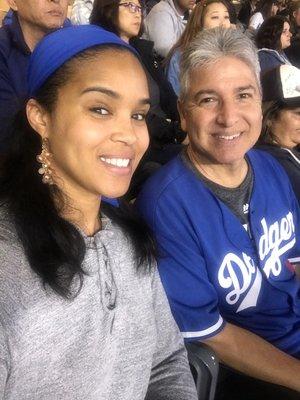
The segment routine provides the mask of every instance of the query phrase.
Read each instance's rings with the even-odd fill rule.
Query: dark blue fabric
[[[4,26],[0,29],[0,153],[4,151],[6,143],[6,139],[8,134],[8,127],[15,112],[19,109],[23,99],[25,98],[27,91],[26,78],[30,55],[31,54],[30,50],[26,44],[16,14],[13,12],[11,24]]]
[[[136,204],[141,213],[155,234],[159,248],[159,269],[162,281],[169,299],[173,314],[184,337],[191,340],[202,340],[219,332],[227,321],[255,333],[282,350],[300,359],[300,285],[289,260],[300,256],[300,216],[299,207],[285,171],[273,157],[263,151],[251,150],[247,154],[254,173],[254,184],[250,204],[249,219],[252,239],[232,212],[207,187],[191,168],[186,165],[180,156],[173,160],[147,181],[138,198]]]
[[[77,26],[73,26],[58,30],[48,35],[38,43],[31,56],[28,74],[28,92],[30,97],[34,96],[41,87],[52,74],[67,61],[79,53],[87,49],[97,45],[104,45],[111,44],[128,48],[133,54],[137,55],[136,51],[129,45],[112,32],[109,32],[98,26],[92,25],[81,25]]]

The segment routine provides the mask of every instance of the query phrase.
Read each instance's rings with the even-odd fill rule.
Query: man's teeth
[[[101,160],[106,163],[109,164],[119,167],[127,167],[129,165],[130,159],[112,158],[110,158],[100,157]]]
[[[218,138],[228,140],[232,140],[240,136],[240,132],[239,134],[231,135],[232,136],[224,135],[217,135]]]

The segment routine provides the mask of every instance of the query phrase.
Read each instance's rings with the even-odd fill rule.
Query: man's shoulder
[[[180,184],[189,173],[189,171],[182,161],[181,156],[179,155],[171,161],[162,167],[152,176],[148,179],[143,187],[142,191],[151,193],[153,196],[158,197],[164,192],[172,191],[173,188]]]

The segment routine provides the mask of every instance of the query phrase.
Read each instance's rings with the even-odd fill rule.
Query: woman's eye
[[[210,18],[215,20],[220,18],[217,16],[213,16]]]
[[[103,107],[94,107],[90,109],[92,110],[91,111],[98,114],[103,115],[108,115],[109,113],[109,111]]]
[[[133,113],[132,118],[138,121],[144,121],[146,116],[145,114],[141,113],[137,113],[135,114],[134,115]]]

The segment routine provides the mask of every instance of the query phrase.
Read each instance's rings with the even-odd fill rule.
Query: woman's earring
[[[42,151],[36,158],[38,162],[42,164],[38,171],[39,174],[42,175],[42,182],[50,185],[54,184],[52,176],[51,163],[51,154],[49,150],[49,142],[47,138],[43,138],[42,143]]]

